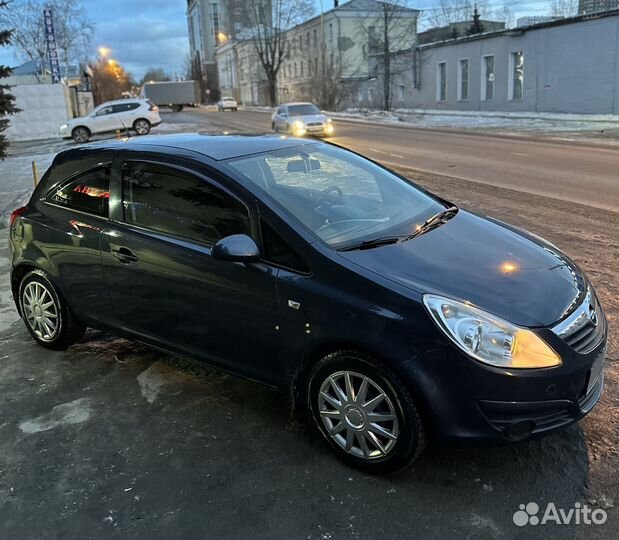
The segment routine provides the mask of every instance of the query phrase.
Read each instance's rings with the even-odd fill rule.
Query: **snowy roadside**
[[[619,115],[591,115],[548,113],[481,111],[450,111],[423,109],[396,109],[392,111],[361,109],[348,109],[339,112],[325,111],[331,117],[348,121],[372,124],[390,124],[404,127],[428,129],[441,128],[464,130],[489,131],[496,133],[519,135],[546,135],[550,137],[568,140],[579,140],[590,138],[598,142],[619,145]],[[272,107],[248,107],[243,110],[262,112],[274,112]]]

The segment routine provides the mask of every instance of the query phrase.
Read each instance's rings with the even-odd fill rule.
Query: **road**
[[[516,137],[421,129],[335,120],[336,136],[329,140],[364,154],[380,162],[516,190],[615,211],[619,210],[619,146]],[[164,114],[164,121],[203,124],[223,130],[258,132],[270,131],[270,117],[267,112],[243,111],[222,113],[202,109],[180,113]]]

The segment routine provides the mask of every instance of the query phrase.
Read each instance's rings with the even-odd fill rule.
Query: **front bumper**
[[[445,443],[459,445],[497,444],[534,438],[577,422],[592,410],[601,397],[603,390],[607,335],[606,323],[604,318],[603,338],[593,350],[586,354],[579,354],[549,330],[540,330],[540,335],[562,356],[563,364],[555,368],[525,370],[496,368],[482,364],[470,358],[450,344],[436,349],[419,358],[402,364],[403,376],[412,383],[416,395],[420,397],[432,429],[437,437]]]

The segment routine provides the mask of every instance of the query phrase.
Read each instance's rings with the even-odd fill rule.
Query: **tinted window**
[[[319,114],[320,110],[316,106],[312,104],[304,104],[300,105],[296,105],[288,106],[288,111],[290,116],[307,115]]]
[[[304,273],[308,273],[309,269],[305,263],[272,227],[265,222],[261,220],[261,228],[264,251],[264,256],[266,260],[281,266]]]
[[[107,217],[108,214],[110,181],[110,166],[105,166],[96,168],[84,173],[80,174],[73,179],[52,190],[47,197],[48,201],[65,207]]]
[[[140,105],[137,103],[134,102],[130,103],[125,103],[117,105],[114,105],[113,108],[115,113],[125,112],[137,109]]]
[[[126,221],[140,226],[206,243],[213,243],[225,236],[242,233],[250,234],[250,222],[247,210],[243,204],[224,192],[201,179],[190,174],[171,168],[154,164],[133,162],[125,164],[123,171],[123,195]]]

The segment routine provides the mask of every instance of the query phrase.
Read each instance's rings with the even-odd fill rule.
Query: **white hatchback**
[[[126,132],[130,130],[139,135],[147,135],[153,127],[161,123],[158,107],[148,99],[132,99],[128,98],[104,103],[95,108],[89,115],[72,119],[60,127],[60,135],[64,138],[71,138],[79,143],[88,142],[92,135],[120,131]]]

